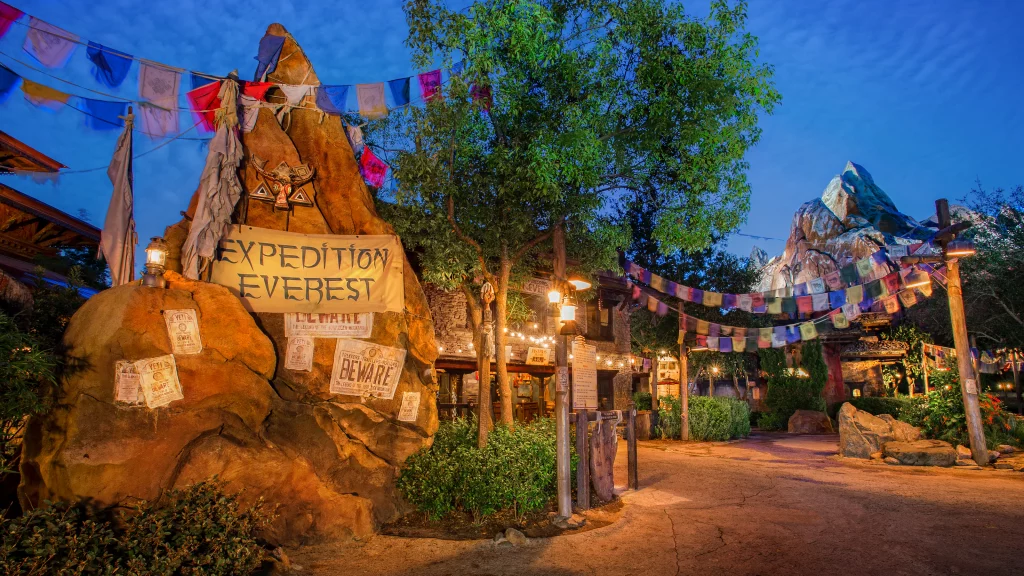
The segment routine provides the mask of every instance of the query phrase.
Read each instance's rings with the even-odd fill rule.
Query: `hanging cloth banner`
[[[141,105],[142,126],[144,131],[152,136],[162,136],[175,134],[179,131],[178,123],[177,106],[180,81],[180,75],[179,71],[148,62],[141,62],[139,72],[139,94],[141,99],[149,103]]]
[[[0,2],[0,38],[3,37],[15,21],[21,18],[24,14],[23,12],[5,3]]]
[[[220,101],[218,96],[221,86],[221,82],[215,82],[194,89],[186,94],[197,122],[201,122],[201,126],[207,131],[211,132],[215,130],[215,119],[216,109],[220,107]]]
[[[428,101],[440,93],[441,79],[441,70],[434,70],[417,75],[420,88],[421,96],[424,101]]]
[[[362,131],[359,126],[352,126],[346,125],[345,128],[347,137],[354,154],[358,155],[362,153],[365,145]]]
[[[490,85],[483,85],[475,84],[471,87],[470,94],[473,102],[479,103],[483,110],[488,111],[491,109],[493,102],[492,94]]]
[[[7,67],[0,64],[0,103],[3,103],[10,95],[14,90],[21,76],[19,76]]]
[[[30,29],[26,36],[23,46],[23,50],[32,56],[43,65],[50,68],[59,68],[65,65],[73,52],[79,37],[36,18],[30,17]]]
[[[97,130],[114,130],[120,128],[124,125],[123,117],[127,114],[127,103],[113,101],[97,100],[86,98],[80,98],[81,109],[86,115],[85,120],[88,127]]]
[[[87,47],[87,57],[94,65],[92,72],[95,79],[109,88],[115,88],[121,85],[128,73],[132,63],[132,56],[90,41]]]
[[[115,287],[134,281],[134,257],[137,239],[134,217],[133,178],[132,156],[133,146],[132,134],[133,120],[131,115],[126,118],[124,130],[118,139],[116,148],[106,174],[113,185],[113,193],[110,200],[101,234],[100,251],[110,269],[111,285]]]
[[[370,148],[365,148],[360,158],[360,171],[367,183],[376,188],[383,186],[388,168],[388,165],[381,160],[374,154]]]
[[[404,263],[401,243],[396,235],[309,235],[243,226],[232,226],[221,241],[214,260],[211,281],[225,286],[242,299],[245,306],[252,312],[402,312],[404,308]]]
[[[347,85],[320,85],[316,91],[316,103],[318,108],[327,113],[337,115],[343,114],[347,109],[347,102],[348,92],[350,87]]]
[[[384,83],[375,83],[373,84],[360,84],[356,85],[357,93],[357,98],[360,114],[370,119],[376,119],[386,117],[388,112],[385,100]]]
[[[266,80],[266,75],[273,72],[276,68],[285,39],[285,37],[266,34],[260,41],[257,56],[253,59],[257,59],[258,63],[254,77],[254,81],[262,81]]]
[[[23,78],[21,88],[24,95],[27,100],[36,106],[55,112],[60,110],[69,102],[71,95],[51,88],[47,86]]]
[[[202,87],[214,82],[218,81],[217,79],[190,72],[190,81],[192,90]]]
[[[396,107],[408,105],[410,101],[410,78],[407,77],[388,81],[388,84]]]

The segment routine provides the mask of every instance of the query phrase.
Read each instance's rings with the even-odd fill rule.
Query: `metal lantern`
[[[163,277],[166,263],[167,249],[167,245],[163,238],[159,237],[153,237],[145,250],[146,256],[145,272],[142,282],[144,286],[162,288],[166,287],[166,282]]]
[[[946,257],[956,258],[973,256],[976,252],[973,242],[967,240],[958,239],[948,242],[946,249]]]
[[[925,286],[931,284],[931,277],[916,266],[914,266],[904,279],[905,288],[916,288]]]

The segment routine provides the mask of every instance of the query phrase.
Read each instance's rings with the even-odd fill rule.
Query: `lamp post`
[[[150,242],[145,250],[146,256],[145,271],[142,281],[143,286],[162,288],[166,287],[166,282],[163,277],[166,262],[167,248],[166,242],[160,237],[152,237]]]
[[[940,199],[935,202],[939,231],[935,236],[935,241],[942,249],[942,256],[937,257],[913,255],[902,258],[902,263],[910,265],[925,262],[945,262],[947,269],[947,292],[962,393],[972,455],[977,465],[986,465],[988,461],[988,453],[983,429],[978,396],[979,392],[977,379],[973,368],[967,332],[958,259],[975,253],[971,242],[956,239],[956,235],[971,226],[970,222],[963,222],[953,225],[951,221],[947,199]]]

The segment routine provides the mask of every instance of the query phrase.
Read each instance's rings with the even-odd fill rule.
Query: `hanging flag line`
[[[673,311],[679,316],[679,332],[678,343],[695,342],[699,346],[707,346],[709,350],[725,352],[742,352],[749,348],[778,348],[798,342],[815,339],[821,334],[849,328],[850,322],[865,312],[882,311],[892,314],[899,313],[901,304],[907,309],[932,294],[931,284],[918,288],[906,288],[879,301],[866,301],[856,304],[851,302],[830,310],[824,315],[801,322],[771,327],[741,327],[724,325],[692,317],[683,312],[681,301],[676,308],[670,306],[651,293],[649,289],[632,284],[632,300],[657,315],[662,317]]]
[[[97,81],[110,88],[116,88],[124,82],[134,61],[139,63],[139,100],[128,99],[80,86],[84,89],[116,100],[133,101],[157,106],[166,110],[182,110],[177,107],[178,85],[182,74],[189,72],[193,90],[227,78],[171,66],[125,53],[82,38],[30,15],[28,23],[20,21],[24,13],[0,1],[0,38],[8,31],[12,22],[28,28],[23,45],[23,50],[47,68],[64,68],[78,44],[87,47],[87,56],[93,65],[93,75]],[[348,93],[355,87],[359,113],[371,119],[387,116],[388,111],[411,105],[410,88],[413,75],[384,82],[364,84],[320,85],[322,96],[318,95],[315,109],[336,114],[352,111],[347,104]],[[254,80],[265,81],[276,68],[286,37],[267,34],[261,39],[256,57],[257,66]],[[420,99],[426,101],[440,94],[442,84],[442,69],[436,69],[416,75]],[[490,99],[489,89],[473,87],[473,99]],[[465,66],[464,60],[448,69],[449,77],[461,74]],[[287,85],[270,82],[288,94]],[[387,101],[385,83],[391,96],[391,105]],[[64,82],[72,83],[34,68]]]

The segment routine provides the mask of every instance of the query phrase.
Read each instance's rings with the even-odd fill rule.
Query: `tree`
[[[433,274],[461,282],[483,279],[493,283],[496,299],[496,362],[505,420],[511,422],[511,398],[507,383],[504,326],[509,291],[518,279],[547,264],[546,244],[557,227],[565,229],[570,257],[581,263],[580,272],[614,268],[616,247],[629,244],[624,229],[610,218],[612,204],[635,190],[657,190],[660,211],[652,232],[666,250],[706,248],[712,231],[732,229],[742,220],[749,194],[742,155],[758,139],[757,116],[777,103],[770,67],[755,63],[756,39],[742,32],[746,17],[744,3],[713,2],[708,18],[699,20],[662,0],[481,0],[456,13],[437,0],[409,0],[405,6],[415,64],[422,67],[463,63],[461,72],[422,108],[409,108],[394,139],[406,139],[394,162],[397,200],[440,234],[423,245],[425,265],[441,267]]]

